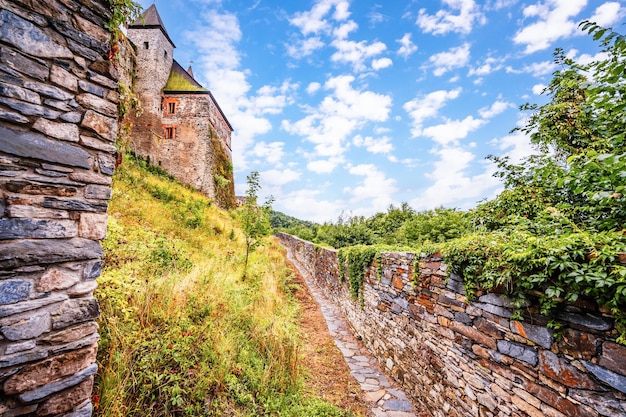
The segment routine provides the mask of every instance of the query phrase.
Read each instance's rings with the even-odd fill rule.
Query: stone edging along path
[[[353,334],[338,307],[328,300],[310,277],[307,272],[293,257],[290,251],[287,247],[287,258],[299,271],[308,287],[311,294],[320,307],[330,333],[334,340],[335,345],[340,349],[354,377],[358,382],[364,393],[364,397],[371,405],[370,410],[372,415],[376,417],[427,417],[431,414],[424,411],[416,412],[416,407],[401,389],[397,387],[396,383],[383,374],[375,359],[366,348]]]

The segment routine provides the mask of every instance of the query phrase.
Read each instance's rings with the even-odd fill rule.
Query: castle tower
[[[154,3],[134,22],[128,28],[127,36],[136,47],[136,65],[134,85],[134,90],[141,102],[143,111],[142,117],[135,121],[134,140],[139,148],[149,149],[153,138],[151,132],[158,136],[162,135],[161,119],[162,113],[161,105],[162,97],[162,91],[168,80],[172,68],[174,44],[170,38],[165,28]]]

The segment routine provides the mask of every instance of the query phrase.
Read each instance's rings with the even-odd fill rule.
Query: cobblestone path
[[[427,417],[431,414],[420,410],[416,413],[416,407],[400,388],[382,372],[376,360],[362,343],[358,341],[353,334],[338,307],[328,300],[310,277],[305,269],[300,266],[287,250],[287,259],[296,267],[303,277],[311,294],[318,304],[325,319],[330,333],[334,340],[335,344],[341,351],[350,369],[352,374],[359,383],[364,393],[364,398],[371,403],[371,415],[378,417]]]

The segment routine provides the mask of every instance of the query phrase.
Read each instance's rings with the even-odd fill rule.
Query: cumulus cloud
[[[371,215],[375,212],[384,211],[393,200],[392,195],[398,191],[395,179],[386,177],[386,175],[373,164],[360,164],[349,169],[350,174],[363,177],[362,182],[356,186],[343,190],[350,194],[350,203],[355,204],[367,201],[367,205],[362,214],[357,208],[355,214]]]
[[[236,14],[209,10],[201,15],[203,23],[195,30],[185,32],[184,36],[193,44],[201,58],[196,65],[197,78],[206,81],[205,86],[210,89],[224,111],[235,130],[232,140],[233,161],[237,169],[247,169],[245,152],[253,143],[254,137],[269,132],[272,127],[266,115],[279,113],[292,100],[288,97],[298,87],[294,84],[284,83],[279,86],[265,86],[258,89],[253,95],[250,91],[251,87],[247,80],[247,71],[241,68],[241,57],[237,47],[242,35]]]
[[[465,43],[458,47],[454,47],[446,51],[432,55],[429,59],[429,61],[435,68],[433,72],[435,76],[440,76],[453,69],[464,67],[468,63],[470,56],[470,47],[469,43]]]
[[[394,148],[389,137],[385,136],[378,138],[374,138],[370,136],[364,137],[360,135],[356,135],[353,139],[352,143],[357,147],[363,147],[369,152],[375,154],[387,154],[391,152]]]
[[[438,11],[433,15],[428,14],[426,9],[420,9],[416,23],[425,33],[431,33],[434,35],[444,35],[450,32],[454,32],[464,34],[470,33],[475,23],[484,24],[486,20],[480,9],[473,0],[443,0],[443,2],[450,10],[442,9]]]
[[[424,96],[418,96],[414,99],[407,102],[403,105],[403,109],[407,112],[412,120],[412,130],[411,128],[412,137],[417,137],[421,135],[423,130],[423,124],[426,119],[436,117],[440,109],[445,105],[447,101],[457,98],[461,92],[461,87],[449,91],[443,90],[438,90],[430,93]]]
[[[318,82],[311,82],[307,87],[306,89],[307,93],[312,94],[316,93],[321,87],[321,84]]]
[[[507,67],[506,70],[507,73],[513,73],[517,74],[524,73],[528,73],[536,77],[539,77],[553,73],[557,68],[553,61],[543,61],[525,65],[520,69],[516,69],[512,67]]]
[[[487,192],[500,186],[500,181],[492,176],[495,171],[494,163],[483,163],[482,171],[476,174],[469,173],[470,163],[475,159],[475,155],[459,146],[447,146],[436,149],[431,152],[434,156],[439,158],[434,164],[434,169],[425,176],[433,182],[420,196],[410,201],[410,205],[417,209],[429,209],[439,206],[467,208],[472,206]]]
[[[514,104],[509,102],[498,100],[493,103],[490,107],[482,108],[478,111],[481,117],[485,119],[489,119],[505,111],[510,108],[514,108]]]
[[[282,186],[290,182],[296,181],[300,179],[301,174],[300,173],[289,168],[280,170],[278,169],[272,169],[260,172],[260,179],[264,185],[271,187]]]
[[[532,87],[532,92],[536,95],[541,95],[544,90],[546,87],[546,85],[542,84],[537,84]]]
[[[565,39],[572,36],[578,32],[578,22],[576,18],[587,5],[587,0],[546,0],[546,1],[530,5],[524,8],[523,12],[524,18],[536,18],[537,20],[518,31],[513,38],[514,43],[525,46],[525,53],[529,54],[549,48],[554,42],[561,39]]]
[[[303,58],[309,56],[318,50],[324,47],[325,45],[319,37],[310,37],[305,39],[300,39],[292,43],[286,44],[286,48],[288,56],[297,59]]]
[[[289,133],[303,137],[315,145],[315,156],[323,158],[308,163],[308,169],[317,172],[331,172],[342,160],[342,156],[348,146],[347,139],[354,131],[369,122],[382,122],[388,119],[392,101],[390,96],[375,93],[354,88],[353,84],[355,77],[348,74],[329,78],[324,85],[324,89],[330,92],[323,99],[316,108],[307,109],[308,114],[303,118],[294,122],[286,120],[282,122],[282,128]]]
[[[282,201],[288,202],[285,207],[290,213],[298,218],[311,220],[320,223],[336,220],[343,210],[348,207],[347,202],[338,199],[328,200],[322,198],[322,190],[318,189],[301,189],[296,191],[288,193],[283,196]],[[276,206],[280,207],[281,201],[277,201]]]
[[[487,57],[484,61],[480,66],[474,68],[470,68],[468,75],[473,76],[484,76],[490,74],[503,68],[503,60],[492,57]]]
[[[250,151],[250,155],[265,159],[268,163],[273,164],[277,164],[281,161],[284,154],[284,142],[273,142],[269,143],[262,141],[256,143]]]
[[[396,40],[396,42],[400,43],[400,47],[397,51],[397,54],[406,59],[415,52],[417,51],[418,47],[412,42],[411,38],[412,34],[410,33],[405,33],[401,39]]]
[[[607,2],[603,4],[596,8],[594,15],[589,18],[589,20],[601,26],[606,27],[610,26],[617,22],[622,18],[624,14],[624,10],[618,2]]]
[[[333,41],[332,45],[336,48],[336,52],[331,55],[331,60],[335,62],[341,62],[351,64],[355,71],[362,71],[366,69],[365,61],[369,58],[379,55],[386,50],[386,45],[381,42],[377,42],[369,43],[365,41],[358,42],[354,41],[338,39]]]
[[[389,67],[393,65],[393,61],[391,59],[387,58],[379,58],[381,59],[377,59],[373,60],[371,66],[373,70],[378,70],[383,69]]]
[[[456,143],[459,139],[463,139],[471,132],[486,124],[486,120],[482,119],[477,119],[472,116],[468,116],[462,120],[448,120],[444,123],[424,128],[422,132],[423,136],[430,137],[436,142],[442,145],[447,145],[451,143]]]

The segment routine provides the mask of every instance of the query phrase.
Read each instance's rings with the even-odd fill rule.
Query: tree
[[[528,134],[541,154],[527,158],[522,164],[512,164],[505,158],[492,157],[500,167],[498,175],[504,179],[506,190],[531,190],[529,194],[545,205],[545,209],[556,210],[569,221],[572,227],[594,231],[621,230],[626,223],[626,113],[626,37],[590,22],[582,22],[581,27],[601,43],[604,58],[582,65],[566,57],[561,49],[555,52],[555,62],[560,68],[544,91],[550,98],[549,102],[541,106],[525,104],[520,109],[532,111],[527,124],[517,129]],[[511,219],[519,220],[519,216],[528,216],[528,212],[516,211],[515,204],[506,204],[505,199],[511,196],[520,196],[519,192],[501,194],[496,205],[507,208]],[[526,211],[528,205],[521,205],[520,209]],[[555,227],[563,226],[559,220]]]
[[[250,254],[260,245],[263,243],[263,238],[271,233],[270,217],[271,205],[274,201],[273,197],[269,197],[267,201],[261,206],[257,205],[258,192],[261,188],[259,181],[259,173],[255,171],[251,173],[247,177],[248,188],[246,192],[246,200],[240,212],[241,223],[245,238],[246,249],[245,253],[244,270],[242,279],[246,279],[249,259]]]

